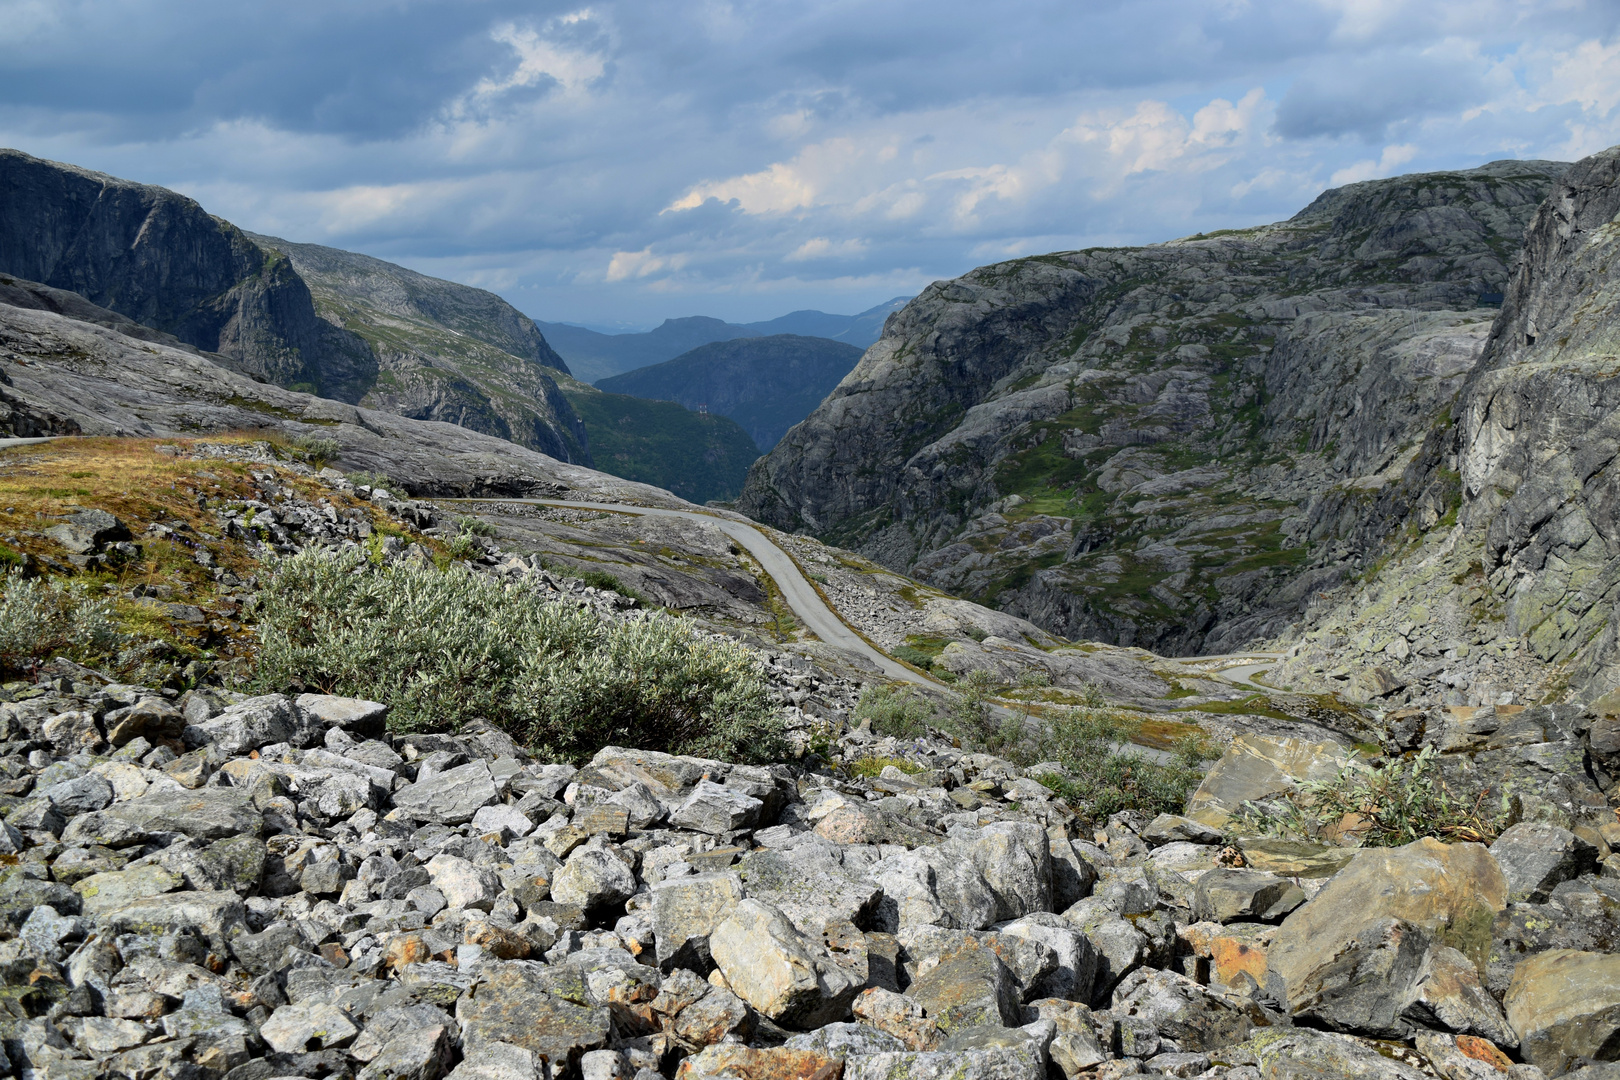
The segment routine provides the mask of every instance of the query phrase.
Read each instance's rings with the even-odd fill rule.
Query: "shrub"
[[[770,760],[781,751],[780,722],[758,659],[740,644],[701,636],[675,617],[654,614],[635,621],[605,622],[589,610],[547,600],[517,585],[501,585],[455,564],[445,571],[418,565],[373,566],[361,554],[309,551],[275,563],[257,602],[260,650],[255,682],[261,691],[302,686],[386,702],[398,730],[451,729],[474,717],[487,718],[542,755],[579,759],[608,743],[743,760]]]
[[[1018,745],[1025,736],[1024,719],[1021,715],[1001,715],[989,699],[996,685],[993,674],[983,669],[972,669],[956,681],[959,692],[952,702],[946,718],[946,725],[962,740],[988,752],[1000,753]]]
[[[318,469],[324,467],[327,462],[337,457],[341,450],[341,444],[334,438],[326,436],[300,435],[294,437],[291,441],[294,446],[299,449],[314,467]]]
[[[1238,816],[1242,823],[1262,833],[1316,839],[1338,831],[1358,837],[1366,846],[1400,846],[1429,835],[1443,840],[1490,843],[1509,822],[1513,797],[1505,788],[1493,800],[1491,788],[1481,788],[1470,797],[1453,792],[1438,773],[1438,755],[1430,745],[1411,758],[1390,760],[1379,767],[1353,761],[1330,780],[1304,782],[1293,795],[1270,805],[1246,803]]]
[[[869,686],[863,689],[854,713],[856,721],[870,720],[871,729],[877,734],[902,738],[916,738],[926,733],[927,724],[934,719],[934,709],[913,687],[897,684],[884,686]]]
[[[58,579],[26,579],[13,570],[0,577],[0,667],[9,672],[27,671],[39,662],[60,654],[81,663],[93,664],[113,657],[125,638],[117,629],[110,603],[90,597],[83,586]]]
[[[923,650],[907,645],[902,645],[894,648],[891,653],[895,658],[925,671],[933,669],[933,657]]]
[[[346,478],[357,487],[361,486],[391,490],[394,486],[392,480],[386,475],[368,471],[357,471],[345,474]]]
[[[1067,709],[1047,720],[1038,744],[1038,757],[1060,763],[1064,775],[1046,774],[1038,779],[1070,804],[1076,813],[1092,821],[1103,821],[1122,810],[1139,810],[1150,814],[1183,812],[1188,796],[1202,778],[1207,748],[1197,739],[1183,741],[1167,764],[1125,749],[1137,724],[1129,717],[1113,710]]]
[[[1019,673],[1016,684],[1019,689],[1030,690],[1045,688],[1051,686],[1051,676],[1044,668],[1025,668]]]
[[[454,520],[458,533],[465,535],[472,535],[490,537],[496,535],[496,529],[492,524],[479,518],[467,515],[461,515]]]
[[[462,533],[454,536],[447,542],[447,548],[449,555],[453,558],[463,560],[473,558],[481,552],[470,535]]]

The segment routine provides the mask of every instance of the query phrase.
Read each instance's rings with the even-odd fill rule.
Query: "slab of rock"
[[[240,756],[274,743],[288,743],[305,747],[314,741],[316,729],[287,696],[276,694],[252,698],[230,707],[214,717],[198,720],[186,729],[186,743],[192,746],[211,744],[222,754]]]
[[[1259,1033],[1242,1046],[1259,1062],[1259,1074],[1267,1080],[1425,1080],[1427,1075],[1416,1067],[1397,1061],[1370,1045],[1345,1035],[1302,1028],[1270,1028]]]
[[[69,515],[65,521],[44,530],[44,535],[59,544],[67,551],[74,554],[88,554],[96,551],[105,544],[130,540],[129,529],[113,515],[103,510],[89,509]]]
[[[1575,1058],[1613,1059],[1620,1054],[1620,955],[1553,949],[1518,962],[1504,1002],[1508,1021],[1518,1036],[1521,1055],[1553,1076],[1567,1070]]]
[[[717,835],[751,827],[757,823],[764,803],[746,793],[703,779],[693,789],[688,797],[670,816],[670,823],[676,827]]]
[[[360,1032],[345,1012],[326,1002],[311,1002],[307,1004],[289,1004],[278,1007],[260,1029],[260,1037],[276,1051],[285,1054],[301,1053],[339,1047],[351,1042]]]
[[[629,867],[612,853],[598,848],[583,847],[575,850],[552,878],[551,897],[558,903],[576,905],[587,909],[621,903],[636,892],[636,879]]]
[[[557,1068],[565,1065],[576,1067],[584,1052],[607,1047],[612,1027],[609,1008],[583,1006],[549,993],[543,967],[521,963],[502,963],[458,999],[455,1017],[461,1022],[464,1057],[475,1060],[487,1043],[508,1043],[532,1052]]]
[[[1569,830],[1554,825],[1540,822],[1520,822],[1506,829],[1489,848],[1508,882],[1508,902],[1513,903],[1529,902],[1544,903],[1558,884],[1597,869],[1598,849]]]
[[[44,789],[41,793],[64,818],[103,809],[114,800],[114,790],[112,784],[102,777],[93,773],[88,773],[79,777],[54,784]]]
[[[200,840],[214,840],[244,835],[257,837],[263,830],[263,817],[246,791],[232,788],[206,788],[195,791],[158,790],[72,819],[62,832],[62,843],[72,847],[104,846],[118,848],[147,843],[170,834],[180,834]]]
[[[1097,1038],[1096,1026],[1091,1009],[1082,1003],[1056,998],[1033,1001],[1024,1007],[1023,1016],[1027,1022],[1039,1019],[1051,1021],[1054,1026],[1054,1035],[1048,1049],[1051,1062],[1070,1080],[1094,1074],[1088,1071],[1107,1060],[1109,1055]]]
[[[666,971],[676,966],[703,970],[711,961],[709,940],[715,929],[744,898],[743,883],[736,873],[725,872],[678,877],[654,884],[651,891],[651,910],[658,964]]]
[[[340,728],[359,738],[374,738],[382,735],[386,728],[387,706],[381,703],[354,698],[306,693],[298,696],[293,704],[322,728]]]
[[[710,936],[710,953],[730,988],[759,1013],[790,1029],[809,1029],[843,1018],[865,979],[857,979],[831,956],[825,945],[802,934],[784,914],[760,900],[744,899]]]
[[[95,873],[81,880],[72,887],[80,896],[84,915],[93,917],[138,900],[143,900],[173,891],[182,885],[182,877],[160,866],[148,865],[141,867],[119,871]]]
[[[1151,821],[1141,834],[1142,838],[1152,844],[1161,845],[1179,842],[1188,842],[1198,844],[1219,844],[1224,838],[1220,830],[1190,818],[1177,815],[1161,813]]]
[[[1310,1018],[1331,1027],[1371,1035],[1400,1036],[1410,1027],[1401,1016],[1414,999],[1430,943],[1449,944],[1482,970],[1489,958],[1492,922],[1506,902],[1506,880],[1485,847],[1475,844],[1446,844],[1427,838],[1400,848],[1364,850],[1315,897],[1284,920],[1268,951],[1268,989],[1294,1016]]]
[[[1053,1037],[1053,1023],[1039,1020],[1022,1028],[983,1028],[960,1032],[936,1051],[914,1051],[851,1055],[845,1059],[844,1080],[1043,1080],[1047,1075],[1049,1046]]]
[[[1351,761],[1353,754],[1335,743],[1313,742],[1293,738],[1246,734],[1236,737],[1222,758],[1212,767],[1188,803],[1186,816],[1215,830],[1223,829],[1245,802],[1263,800],[1292,792],[1301,781],[1330,780]]]
[[[488,763],[479,760],[440,772],[399,789],[393,795],[395,807],[417,820],[444,825],[458,825],[471,821],[478,810],[499,800],[499,791],[493,779]]]
[[[968,939],[956,950],[940,959],[934,967],[914,980],[904,993],[922,1006],[926,1015],[946,1034],[983,1025],[1015,1026],[1020,1020],[1019,986],[1012,973],[995,951],[974,939]]]
[[[153,742],[182,737],[186,724],[185,714],[163,698],[149,695],[142,697],[132,705],[109,713],[104,719],[107,729],[107,741],[114,747],[122,747],[138,736]]]
[[[1097,972],[1104,960],[1095,945],[1072,923],[1058,915],[1039,911],[1015,921],[999,925],[995,931],[999,936],[1019,937],[1038,942],[1051,950],[1057,959],[1053,969],[1032,982],[1026,989],[1025,997],[1057,998],[1090,1001],[1096,981]]]
[[[749,895],[778,907],[805,934],[818,934],[831,922],[865,923],[883,895],[880,887],[868,877],[854,875],[839,862],[835,848],[816,840],[803,842],[786,851],[764,850],[750,853],[736,867]]]
[[[1278,921],[1307,900],[1302,889],[1289,880],[1267,873],[1227,868],[1217,868],[1201,875],[1196,883],[1192,908],[1194,916],[1201,921],[1225,923],[1239,921]]]
[[[1040,826],[1027,822],[997,822],[984,827],[974,839],[964,841],[954,838],[940,849],[947,857],[958,850],[963,852],[985,882],[995,900],[995,920],[1014,920],[1034,912],[1050,912],[1052,905],[1052,873],[1049,838]]]
[[[500,881],[494,871],[477,867],[467,860],[456,856],[442,853],[433,857],[426,865],[433,887],[439,890],[449,908],[489,911],[500,895],[501,889]]]
[[[1192,980],[1170,971],[1140,969],[1126,977],[1114,991],[1114,1003],[1110,1013],[1116,1017],[1130,1017],[1147,1020],[1161,1037],[1173,1039],[1183,1051],[1198,1052],[1217,1050],[1247,1040],[1253,1026],[1246,1011],[1237,1004],[1216,995]]]
[[[1404,1016],[1425,1028],[1484,1038],[1496,1045],[1512,1048],[1518,1046],[1518,1037],[1506,1020],[1501,1006],[1483,985],[1478,970],[1468,958],[1456,950],[1445,946],[1434,946],[1429,951],[1425,970],[1419,977],[1412,1003],[1407,1008]]]
[[[838,1080],[844,1070],[841,1059],[816,1049],[786,1046],[771,1048],[754,1048],[730,1044],[711,1046],[682,1061],[676,1073],[677,1080],[705,1080],[709,1078],[726,1078],[730,1080]]]
[[[113,933],[131,933],[161,935],[167,933],[188,932],[217,944],[223,953],[225,944],[233,937],[246,932],[245,909],[241,899],[232,891],[185,891],[131,902],[102,916],[98,921],[103,928]]]

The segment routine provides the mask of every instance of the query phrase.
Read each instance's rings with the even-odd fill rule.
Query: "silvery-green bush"
[[[495,723],[540,754],[579,759],[608,743],[748,761],[770,759],[781,750],[780,721],[761,667],[750,649],[701,634],[679,619],[658,613],[627,621],[605,621],[590,610],[547,600],[522,586],[497,583],[456,564],[444,570],[422,565],[373,566],[362,554],[310,551],[277,562],[256,604],[259,644],[255,682],[264,691],[299,687],[386,702],[395,730],[453,730],[474,716]]]
[[[110,603],[90,596],[82,586],[57,579],[25,578],[13,570],[0,579],[0,668],[12,672],[26,670],[35,662],[62,655],[78,661],[92,664],[110,657],[124,639],[117,628]]]

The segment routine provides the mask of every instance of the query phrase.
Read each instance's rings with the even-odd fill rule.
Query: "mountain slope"
[[[597,387],[614,393],[677,402],[689,408],[702,407],[738,421],[762,450],[771,449],[788,429],[808,415],[860,359],[861,349],[823,338],[778,334],[766,337],[736,339],[702,346],[669,361],[598,381]]]
[[[493,294],[428,278],[363,256],[251,236],[174,192],[0,149],[0,272],[84,296],[89,302],[241,364],[243,369],[278,385],[423,418],[443,419],[529,446],[562,460],[589,461],[583,429],[548,374],[546,364],[562,366],[532,323]]]
[[[666,489],[693,503],[731,500],[741,491],[749,467],[759,454],[754,442],[739,424],[724,415],[696,413],[674,402],[606,392],[572,380],[564,380],[564,394],[582,420],[591,441],[596,467],[626,479]]]
[[[853,316],[834,315],[812,310],[797,311],[763,323],[733,324],[702,316],[670,319],[650,332],[631,334],[607,334],[562,323],[538,323],[553,347],[567,360],[573,374],[583,381],[594,382],[639,368],[661,363],[708,343],[781,334],[824,337],[864,349],[879,339],[885,319],[905,304],[907,298],[897,298]]]
[[[1323,505],[1350,506],[1400,474],[1474,365],[1495,311],[1476,304],[1504,287],[1523,227],[1566,166],[1543,162],[1497,162],[1479,169],[1367,182],[1328,192],[1288,222],[1139,248],[1058,253],[993,265],[930,287],[888,322],[884,337],[813,414],[754,466],[738,509],[784,529],[805,529],[951,591],[1018,614],[1064,636],[1142,645],[1163,652],[1219,651],[1283,631],[1315,595],[1360,569],[1370,556],[1351,511],[1323,518]]]
[[[588,436],[553,378],[569,372],[566,363],[553,351],[534,322],[493,293],[427,276],[371,257],[326,247],[248,234],[267,250],[283,255],[309,287],[317,315],[366,343],[378,370],[354,403],[412,418],[446,421],[519,443],[570,461],[589,463]]]

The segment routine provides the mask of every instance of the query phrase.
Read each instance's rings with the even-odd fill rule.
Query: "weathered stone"
[[[922,1006],[926,1014],[946,1035],[961,1029],[988,1024],[1010,1026],[1018,1024],[1020,1006],[1017,982],[1000,957],[988,947],[970,938],[959,949],[944,957],[930,970],[913,981],[904,993]]]
[[[149,695],[142,697],[132,705],[108,714],[105,720],[107,727],[107,741],[114,747],[122,747],[139,736],[151,742],[180,738],[186,726],[185,715],[163,698]]]
[[[1556,885],[1597,869],[1598,849],[1568,830],[1555,825],[1538,822],[1520,822],[1506,829],[1489,848],[1508,883],[1508,903],[1545,902]]]
[[[44,530],[44,535],[62,546],[65,550],[74,554],[88,554],[97,551],[105,544],[130,540],[129,529],[113,515],[101,509],[90,509],[77,512],[67,517],[65,521]]]
[[[499,1041],[485,1041],[477,1044],[476,1052],[467,1056],[448,1076],[450,1080],[548,1080],[551,1074],[544,1061],[531,1049]]]
[[[744,897],[743,885],[737,874],[729,872],[686,876],[657,883],[652,887],[651,906],[658,964],[666,970],[678,965],[702,970],[710,962],[709,939],[714,930]]]
[[[499,833],[509,838],[516,838],[526,836],[532,831],[534,824],[526,815],[512,806],[500,804],[481,807],[474,815],[472,821],[473,832],[477,835],[485,835],[491,833]]]
[[[1553,1076],[1568,1070],[1575,1058],[1620,1059],[1620,955],[1553,949],[1518,962],[1504,1002],[1507,1020],[1519,1038],[1519,1048],[1524,1058]]]
[[[530,1051],[555,1066],[575,1067],[584,1052],[607,1046],[611,1030],[611,1015],[607,1007],[588,1007],[558,998],[545,990],[544,969],[521,963],[503,963],[456,1002],[456,1015],[463,1028],[464,1054],[471,1059],[484,1044],[503,1041]]]
[[[1489,954],[1492,921],[1505,904],[1506,882],[1491,855],[1478,844],[1445,844],[1426,838],[1398,849],[1365,849],[1313,899],[1290,915],[1280,928],[1268,952],[1268,987],[1293,1015],[1312,1018],[1327,1025],[1368,1034],[1401,1035],[1408,1027],[1401,1015],[1413,999],[1431,941],[1455,947],[1482,969]]]
[[[95,753],[105,748],[105,742],[93,716],[88,712],[81,710],[72,710],[52,717],[45,721],[40,730],[41,736],[50,743],[57,756],[65,757],[83,751]]]
[[[701,998],[681,1009],[674,1017],[672,1028],[676,1035],[693,1045],[701,1047],[718,1043],[728,1038],[745,1038],[752,1030],[752,1018],[747,1005],[727,988],[716,986],[708,988]]]
[[[439,1024],[420,1027],[402,1032],[389,1041],[377,1056],[356,1074],[356,1080],[437,1080],[443,1075],[451,1050],[451,1040],[445,1025]]]
[[[488,912],[500,894],[500,881],[492,870],[478,868],[465,859],[442,853],[433,857],[426,866],[434,887],[441,893],[450,908],[469,908]]]
[[[1259,1075],[1266,1080],[1372,1080],[1424,1080],[1425,1075],[1418,1067],[1399,1062],[1373,1046],[1345,1035],[1302,1028],[1270,1028],[1258,1033],[1240,1049],[1250,1050],[1259,1064]]]
[[[1305,892],[1292,882],[1271,874],[1235,869],[1217,868],[1200,876],[1195,887],[1193,914],[1197,919],[1223,923],[1238,921],[1278,921],[1306,901]]]
[[[1062,917],[1079,929],[1095,948],[1098,958],[1094,993],[1099,996],[1107,993],[1127,974],[1141,965],[1150,955],[1150,943],[1146,934],[1129,920],[1125,919],[1099,898],[1093,897],[1081,901],[1063,913]]]
[[[1430,948],[1424,972],[1419,976],[1412,1002],[1406,1009],[1405,1017],[1424,1027],[1485,1038],[1498,1045],[1515,1047],[1518,1040],[1496,1000],[1482,984],[1479,972],[1471,961],[1457,950],[1442,945]]]
[[[1217,996],[1190,979],[1169,971],[1150,971],[1143,969],[1126,976],[1114,992],[1113,1016],[1146,1019],[1161,1036],[1172,1039],[1183,1051],[1198,1052],[1216,1050],[1241,1042],[1249,1037],[1252,1024],[1246,1012],[1236,1004]]]
[[[245,910],[241,900],[234,892],[224,891],[214,892],[186,891],[134,901],[103,915],[99,921],[104,930],[114,933],[160,934],[187,932],[223,946],[231,938],[245,931]]]
[[[997,926],[998,935],[1024,938],[1041,943],[1052,950],[1056,958],[1054,969],[1026,987],[1026,997],[1058,998],[1090,1001],[1102,958],[1095,945],[1072,923],[1060,916],[1039,911],[1020,920]]]
[[[471,821],[478,810],[497,801],[499,794],[486,761],[475,761],[434,775],[394,791],[394,807],[418,820],[445,825],[458,825]]]
[[[1329,780],[1350,762],[1351,754],[1336,744],[1310,742],[1293,738],[1245,734],[1236,737],[1224,755],[1210,770],[1188,802],[1186,816],[1213,829],[1221,830],[1246,802],[1256,802],[1293,792],[1300,781]]]
[[[69,846],[90,846],[125,847],[149,842],[166,834],[181,834],[201,840],[215,840],[242,835],[258,836],[263,828],[263,816],[246,792],[231,788],[208,788],[193,792],[157,791],[74,818],[62,832],[62,842]]]
[[[311,1002],[306,1004],[291,1004],[280,1006],[260,1028],[260,1036],[275,1050],[281,1053],[300,1053],[343,1046],[354,1039],[360,1031],[343,1011],[325,1002]]]
[[[138,868],[93,874],[79,881],[72,889],[80,895],[84,914],[93,917],[118,908],[137,900],[143,900],[173,891],[182,885],[182,877],[160,866],[150,865]]]
[[[1086,1005],[1073,1001],[1053,998],[1034,1001],[1024,1007],[1023,1016],[1026,1023],[1036,1020],[1047,1020],[1054,1024],[1055,1033],[1049,1048],[1050,1059],[1069,1080],[1075,1080],[1108,1059],[1108,1054],[1097,1038],[1093,1014]]]
[[[40,793],[65,817],[102,809],[114,800],[114,788],[105,779],[91,772],[77,778],[52,785]]]
[[[0,913],[4,914],[6,921],[17,927],[24,925],[36,908],[44,905],[62,914],[77,914],[82,904],[79,895],[63,883],[39,880],[14,871],[0,878]]]
[[[843,1074],[843,1063],[837,1058],[815,1050],[783,1047],[754,1049],[744,1046],[727,1045],[710,1047],[682,1061],[676,1074],[677,1080],[704,1080],[708,1078],[726,1078],[730,1080],[839,1080]]]
[[[670,815],[670,823],[675,826],[717,835],[751,827],[757,822],[764,803],[743,792],[704,779],[695,786],[685,802]]]
[[[374,738],[382,735],[385,729],[388,707],[381,703],[354,698],[306,693],[298,696],[293,704],[320,728],[340,728],[359,738]]]
[[[862,984],[834,960],[824,945],[805,936],[781,912],[760,901],[745,898],[710,935],[710,953],[733,991],[757,1011],[786,1027],[798,1029],[813,1027],[842,1018]]]
[[[1223,838],[1221,831],[1199,821],[1173,814],[1161,813],[1151,821],[1141,834],[1142,838],[1152,844],[1160,845],[1178,842],[1189,842],[1199,844],[1219,844]]]
[[[998,822],[984,827],[976,838],[966,843],[966,853],[995,898],[996,906],[995,918],[999,920],[1017,919],[1033,912],[1049,912],[1052,904],[1050,845],[1043,828],[1028,822]],[[953,840],[941,849],[948,855],[959,841]]]
[[[559,903],[576,905],[586,909],[622,903],[636,891],[635,877],[625,863],[607,851],[590,846],[575,850],[554,877],[551,886],[551,897]]]
[[[252,698],[228,708],[216,716],[202,720],[188,727],[186,737],[188,745],[212,744],[219,752],[232,756],[240,756],[274,743],[291,743],[302,746],[313,741],[313,729],[289,698],[276,694]]]
[[[787,851],[757,851],[745,856],[736,869],[749,895],[777,907],[806,934],[818,934],[829,922],[867,923],[883,892],[870,877],[856,876],[842,866],[835,848],[817,841],[800,843]]]
[[[1038,1021],[1024,1028],[981,1030],[960,1033],[957,1045],[948,1050],[893,1052],[850,1056],[845,1059],[845,1080],[1042,1080],[1047,1074],[1047,1048],[1052,1039],[1053,1025],[1048,1021]]]

